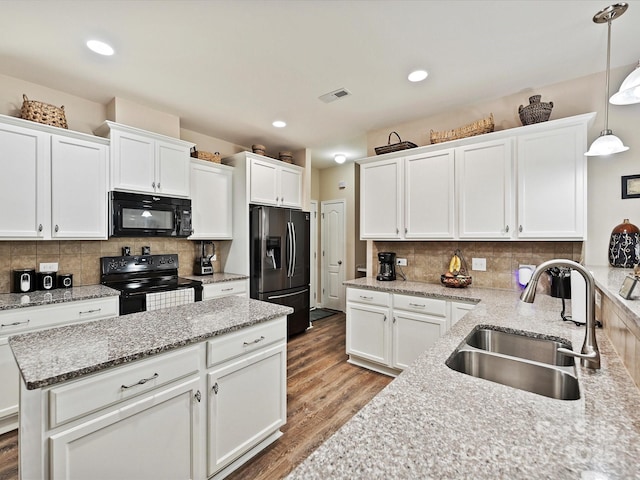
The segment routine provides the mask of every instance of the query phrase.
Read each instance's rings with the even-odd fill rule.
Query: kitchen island
[[[22,479],[66,478],[154,478],[204,478],[224,476],[281,436],[279,429],[286,421],[286,316],[292,311],[288,307],[232,296],[161,310],[146,312],[14,336],[9,341],[21,373],[20,422],[20,473]],[[261,408],[255,408],[258,394]]]
[[[349,287],[458,301],[479,301],[476,307],[451,327],[449,331],[289,475],[288,479],[389,479],[464,478],[485,479],[508,478],[621,479],[640,478],[640,393],[603,331],[596,332],[603,368],[595,371],[577,367],[581,399],[568,401],[557,400],[459,373],[446,366],[445,361],[476,325],[487,324],[561,337],[572,342],[574,350],[579,350],[583,342],[585,328],[560,320],[561,299],[539,294],[534,304],[522,304],[517,292],[478,288],[454,289],[416,282],[379,282],[370,277],[344,282]]]

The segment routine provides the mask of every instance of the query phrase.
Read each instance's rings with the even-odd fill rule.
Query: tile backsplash
[[[474,286],[481,287],[519,290],[516,272],[520,265],[536,265],[555,258],[563,258],[580,262],[583,256],[583,242],[482,242],[448,241],[417,242],[373,242],[372,256],[373,274],[377,274],[378,266],[377,253],[384,251],[396,252],[397,258],[407,258],[407,266],[396,268],[403,271],[408,280],[440,284],[440,275],[447,271],[450,260],[456,249],[460,250],[467,264]],[[486,271],[472,271],[472,258],[486,258]],[[545,288],[549,281],[544,274],[540,282],[541,288]]]
[[[105,256],[122,256],[122,247],[130,246],[132,255],[140,255],[144,246],[150,246],[152,254],[179,253],[179,275],[191,275],[193,271],[193,263],[198,254],[199,242],[181,239],[140,237],[142,238],[114,238],[104,241],[18,241],[0,242],[0,293],[9,293],[11,289],[11,272],[15,269],[33,268],[39,271],[39,264],[55,262],[59,264],[58,273],[72,273],[74,286],[100,284],[100,273],[99,258]],[[216,242],[217,259],[214,263],[214,271],[221,272],[221,264],[219,242]]]

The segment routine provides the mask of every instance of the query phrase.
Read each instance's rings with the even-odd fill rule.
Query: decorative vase
[[[623,268],[632,268],[640,262],[640,229],[634,225],[630,223],[628,219],[624,219],[623,223],[615,227],[611,234],[609,249],[609,262],[611,266]]]
[[[553,106],[553,102],[540,102],[541,95],[535,95],[530,97],[529,98],[529,105],[526,106],[520,105],[518,110],[520,119],[523,125],[528,125],[547,121],[550,117]]]

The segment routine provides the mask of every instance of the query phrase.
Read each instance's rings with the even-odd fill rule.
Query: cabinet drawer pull
[[[373,300],[373,297],[365,296],[361,295],[358,297],[364,300]]]
[[[249,342],[243,342],[243,345],[246,346],[256,344],[264,340],[265,338],[266,337],[262,336],[260,338],[253,340],[255,341]]]
[[[128,385],[121,385],[121,389],[126,389],[130,388],[147,383],[148,381],[153,380],[159,377],[159,373],[154,373],[154,375],[148,378],[144,378],[135,383]]]
[[[198,390],[195,394],[194,396],[196,400],[200,403],[201,402],[201,398],[202,396],[200,391]]]
[[[410,306],[421,308],[425,308],[427,306],[423,304],[421,304],[409,303]]]
[[[216,394],[218,394],[219,388],[217,381],[213,386],[212,389],[212,391]]]
[[[81,311],[80,310],[79,315],[83,315],[88,314],[99,312],[101,311],[101,308],[97,308],[99,309],[93,309],[86,311]]]
[[[223,288],[222,291],[224,292],[228,291],[232,291],[235,289],[232,287],[228,288]]]
[[[12,323],[6,324],[0,324],[0,328],[17,326],[19,325],[28,324],[30,321],[30,319],[25,320],[27,321],[17,321]]]

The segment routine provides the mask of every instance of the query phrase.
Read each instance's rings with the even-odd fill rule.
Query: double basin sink
[[[477,325],[446,361],[446,365],[453,370],[469,375],[556,399],[565,400],[576,400],[580,398],[580,394],[574,358],[557,352],[558,347],[572,349],[571,342],[557,337],[552,337],[489,325]]]

